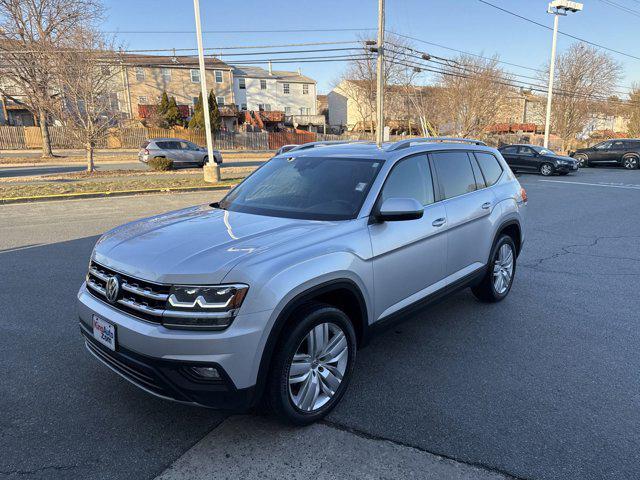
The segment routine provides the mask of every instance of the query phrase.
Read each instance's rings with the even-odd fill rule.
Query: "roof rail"
[[[353,143],[366,142],[359,140],[337,140],[333,141],[323,141],[311,142],[299,145],[291,149],[287,153],[295,151],[305,150],[307,149],[325,146],[347,144]]]
[[[418,138],[410,138],[405,140],[401,140],[391,144],[385,149],[388,151],[393,151],[405,148],[408,148],[414,144],[423,143],[440,142],[444,143],[448,142],[455,143],[466,143],[481,146],[486,146],[486,143],[479,140],[466,138],[444,137],[420,137]]]

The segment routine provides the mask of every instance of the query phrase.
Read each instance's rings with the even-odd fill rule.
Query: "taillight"
[[[522,202],[527,202],[528,197],[527,196],[526,190],[522,187],[521,190],[521,194]]]
[[[144,150],[144,154],[147,155],[149,155],[149,150],[145,148]]]

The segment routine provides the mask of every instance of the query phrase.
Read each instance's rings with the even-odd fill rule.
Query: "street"
[[[60,164],[51,164],[28,166],[14,166],[8,165],[4,166],[0,166],[0,178],[20,177],[78,172],[86,171],[86,166],[84,163]],[[100,171],[119,170],[136,170],[145,171],[150,170],[147,165],[137,161],[130,162],[101,162],[96,165],[96,170]],[[239,167],[258,167],[267,160],[253,159],[235,159],[224,162],[222,168]]]
[[[288,474],[290,478],[355,478],[374,471],[374,476],[440,478],[605,479],[637,478],[640,471],[640,428],[638,294],[640,259],[640,170],[597,168],[562,177],[519,176],[529,196],[527,235],[511,294],[501,304],[479,304],[467,289],[375,338],[368,347],[358,352],[355,375],[342,401],[324,423],[303,429],[286,428],[256,413],[240,416],[161,401],[134,387],[96,361],[86,351],[79,332],[75,310],[76,293],[83,280],[92,246],[103,231],[132,219],[217,199],[219,193],[168,194],[0,206],[0,307],[0,371],[0,478],[139,479],[168,478],[256,478]],[[204,465],[212,469],[207,477],[197,470]]]

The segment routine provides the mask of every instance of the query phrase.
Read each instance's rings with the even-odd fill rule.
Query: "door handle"
[[[435,227],[440,227],[446,223],[446,219],[444,218],[438,218],[432,222],[432,225]]]
[[[487,209],[487,210],[491,208],[491,202],[486,202],[482,204],[481,208],[483,209]]]

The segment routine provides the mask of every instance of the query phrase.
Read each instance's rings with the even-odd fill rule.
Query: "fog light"
[[[196,375],[205,379],[220,379],[220,375],[215,367],[192,367],[191,369]]]

